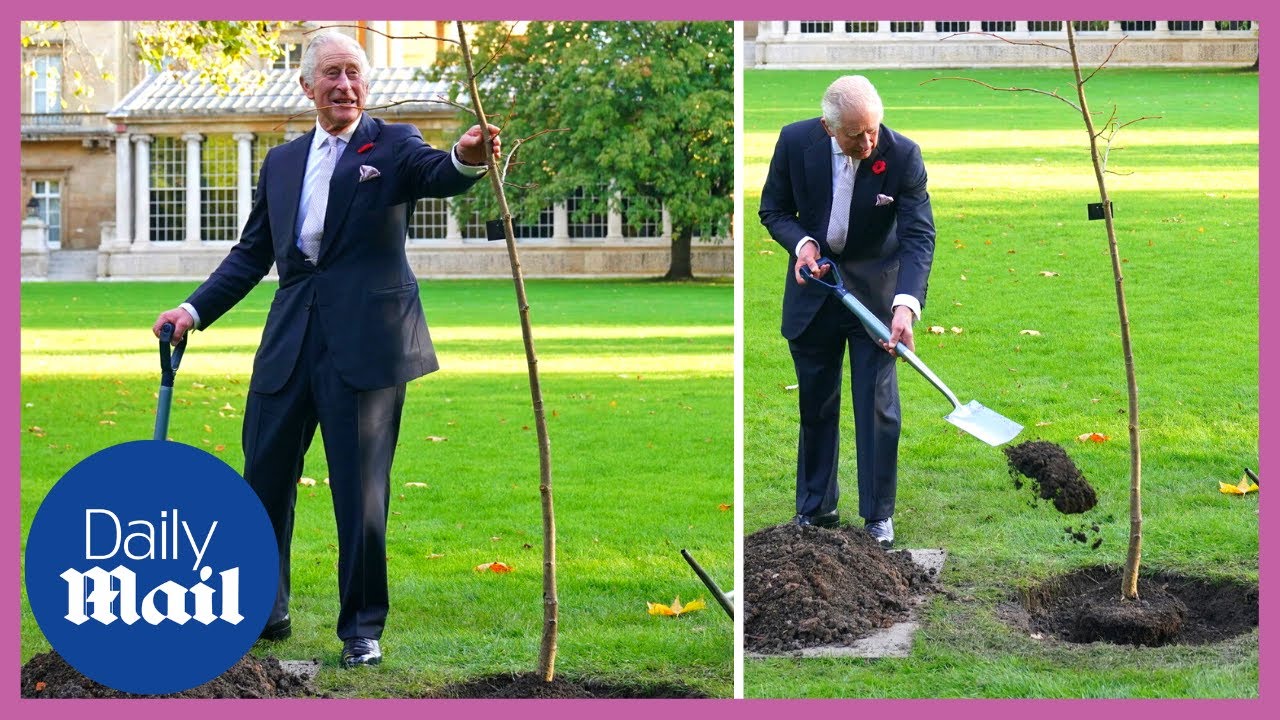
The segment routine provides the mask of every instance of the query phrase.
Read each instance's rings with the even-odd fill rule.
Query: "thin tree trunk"
[[[1104,170],[1098,147],[1098,137],[1088,108],[1073,29],[1070,21],[1066,21],[1067,36],[1081,112],[1089,135],[1091,155],[1103,208],[1114,277],[1128,392],[1128,408],[1130,451],[1130,518],[1129,541],[1122,583],[1122,597],[1131,600],[1138,599],[1137,582],[1141,559],[1142,531],[1141,492],[1141,458],[1139,428],[1138,391],[1133,357],[1129,319],[1123,286],[1123,276],[1111,209],[1111,204],[1105,183]]]
[[[671,244],[671,253],[668,272],[662,279],[666,280],[693,280],[691,252],[692,240],[692,229],[681,229],[674,232]]]
[[[515,242],[511,215],[505,194],[501,169],[489,151],[486,156],[489,177],[499,205],[516,293],[527,362],[530,388],[539,448],[540,488],[543,528],[543,629],[540,647],[538,671],[546,682],[551,682],[554,677],[558,630],[558,597],[556,579],[556,537],[552,491],[550,445],[538,371],[538,362],[534,345],[524,282]],[[491,147],[491,138],[482,105],[463,22],[457,21],[457,27],[462,55],[465,61],[474,111],[483,134],[486,149]]]

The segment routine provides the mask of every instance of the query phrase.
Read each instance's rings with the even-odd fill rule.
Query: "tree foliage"
[[[728,22],[531,22],[513,34],[508,24],[480,24],[470,38],[487,107],[503,128],[504,146],[509,152],[517,140],[550,129],[565,129],[539,136],[517,151],[508,178],[512,208],[518,222],[531,223],[542,210],[586,187],[595,198],[578,206],[578,216],[624,210],[627,223],[659,221],[661,208],[656,202],[622,205],[624,199],[653,198],[664,203],[672,222],[673,270],[669,277],[688,276],[688,250],[691,236],[725,232],[732,207],[733,167],[733,30]],[[465,87],[456,50],[443,52],[432,76],[451,80],[456,94]],[[485,194],[467,194],[462,212],[479,211],[483,217],[497,217],[493,198]],[[683,251],[684,273],[675,267]]]
[[[281,32],[299,23],[276,21],[201,21],[142,21],[132,23],[131,37],[140,61],[152,70],[196,71],[198,79],[227,94],[238,86],[260,84],[265,77],[264,69],[283,52],[280,42]],[[23,48],[47,48],[60,45],[63,53],[72,57],[66,72],[66,92],[83,103],[94,96],[94,78],[109,82],[115,81],[101,53],[82,38],[84,21],[31,21],[22,24],[21,44]],[[24,64],[24,71],[29,75],[35,73],[29,62]]]

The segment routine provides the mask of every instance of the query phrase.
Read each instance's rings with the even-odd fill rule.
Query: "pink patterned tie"
[[[304,220],[299,236],[299,248],[313,265],[317,262],[323,230],[331,177],[338,157],[340,153],[339,146],[340,139],[334,136],[326,138],[322,154],[317,164],[311,194],[304,204],[305,210]]]
[[[854,177],[853,166],[848,155],[842,154],[838,156],[839,170],[833,190],[833,197],[827,236],[829,245],[833,253],[840,253],[844,248],[847,238]]]

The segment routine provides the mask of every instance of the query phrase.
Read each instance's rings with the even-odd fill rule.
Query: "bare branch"
[[[505,179],[508,173],[508,169],[512,164],[517,152],[524,143],[545,134],[553,132],[567,132],[570,128],[551,128],[542,130],[524,138],[517,139],[514,143],[512,148],[508,153],[506,162],[504,166],[502,175]],[[531,187],[538,187],[535,184]]]
[[[1082,79],[1081,83],[1087,83],[1090,79],[1104,68],[1110,61],[1119,46],[1128,36],[1124,36],[1114,44],[1104,60],[1087,76]]]
[[[359,107],[363,111],[367,111],[383,109],[405,104],[420,103],[438,103],[450,105],[461,109],[467,112],[471,112],[470,108],[448,100],[441,95],[433,99],[421,98],[412,98],[376,105]],[[288,116],[274,127],[274,131],[281,130],[285,124],[293,120],[313,113],[318,110],[334,107],[334,105],[326,105],[301,111]]]
[[[1142,121],[1152,119],[1161,119],[1163,116],[1143,116],[1132,120],[1131,120],[1120,125],[1116,128],[1116,133],[1121,129]]]
[[[1060,100],[1079,112],[1079,107],[1068,99],[1058,94],[1056,90],[1052,91],[1047,91],[1035,88],[1011,87],[997,87],[976,79],[964,77],[946,76],[942,77],[932,78],[921,83],[921,85],[940,80],[960,80],[974,83],[995,91],[1010,92],[1028,92],[1040,94]]]
[[[375,29],[367,25],[353,24],[340,24],[327,25],[306,31],[302,34],[307,35],[323,30],[332,28],[343,27],[361,29],[376,34],[380,35],[388,39],[404,39],[411,40],[422,39],[435,40],[457,44],[457,40],[444,37],[433,36],[423,33],[404,36],[388,34]]]
[[[485,63],[476,71],[478,76],[483,76],[499,56],[500,57],[508,48],[516,27],[516,23],[512,22],[507,28],[507,34],[497,51],[487,59]]]
[[[943,41],[962,35],[977,35],[991,37],[1008,44],[1020,46],[1037,46],[1070,54],[1068,49],[1046,43],[1042,41],[1014,41],[995,33],[975,31],[965,31],[952,34],[942,38]]]

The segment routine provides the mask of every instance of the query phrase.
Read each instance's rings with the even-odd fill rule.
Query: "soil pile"
[[[745,649],[751,652],[776,653],[817,646],[845,645],[908,618],[918,596],[934,589],[936,579],[913,562],[906,552],[887,552],[861,528],[844,527],[832,530],[788,523],[759,531],[745,538],[744,559]]]
[[[286,670],[275,657],[260,658],[248,654],[220,676],[200,686],[178,693],[158,696],[133,694],[115,690],[91,680],[76,670],[55,652],[34,655],[20,670],[21,696],[25,698],[132,698],[159,697],[204,699],[209,698],[277,698],[315,696],[316,692],[305,679]]]
[[[1074,571],[1024,593],[1020,603],[1026,614],[1009,619],[1031,631],[1081,643],[1100,641],[1122,644],[1157,646],[1168,644],[1197,645],[1216,642],[1251,631],[1258,623],[1258,586],[1254,584],[1230,580],[1213,580],[1163,573],[1139,577],[1139,601],[1120,601],[1122,567],[1098,566]]]
[[[1033,491],[1042,499],[1050,500],[1058,511],[1064,514],[1084,513],[1097,505],[1097,494],[1071,459],[1059,445],[1045,441],[1030,441],[1003,449],[1008,461],[1009,471],[1016,488],[1021,489],[1022,483],[1019,474],[1031,479]]]
[[[619,683],[598,679],[579,680],[558,676],[549,684],[538,673],[523,673],[514,675],[497,675],[478,678],[462,683],[447,686],[431,697],[444,698],[543,699],[601,699],[708,698],[706,694],[696,689],[671,683],[661,683],[650,685]]]

